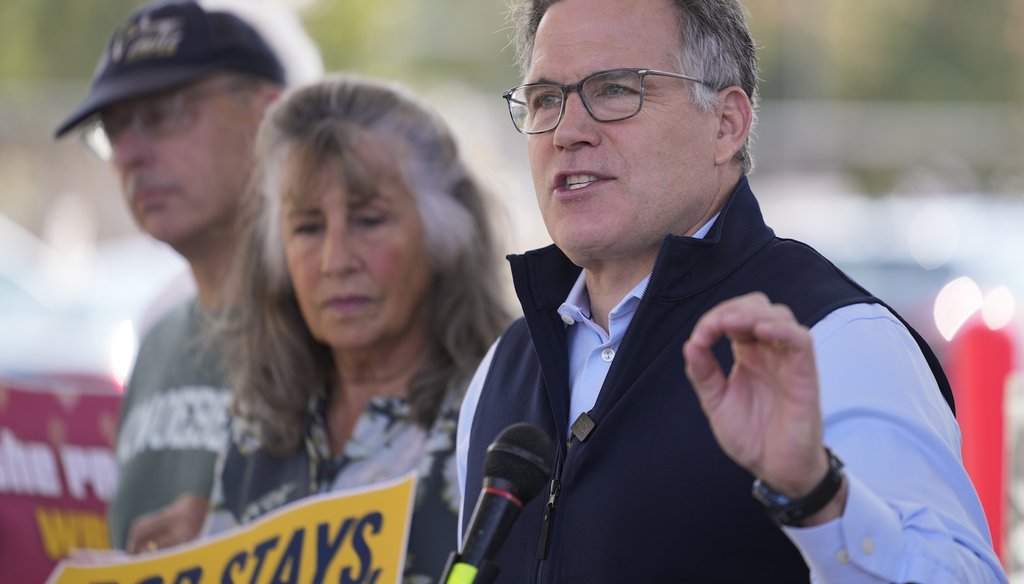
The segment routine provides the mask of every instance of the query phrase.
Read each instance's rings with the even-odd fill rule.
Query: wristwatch
[[[760,479],[755,480],[752,490],[752,495],[765,509],[769,516],[776,524],[790,526],[800,526],[803,520],[824,508],[835,496],[841,488],[843,480],[843,463],[826,446],[825,450],[829,461],[828,470],[824,478],[808,494],[795,498],[787,497]]]

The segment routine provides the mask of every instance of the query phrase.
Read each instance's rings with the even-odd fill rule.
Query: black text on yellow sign
[[[328,581],[343,584],[374,584],[383,570],[373,565],[373,550],[369,539],[382,531],[384,519],[382,513],[374,512],[359,518],[349,517],[336,526],[326,523],[316,525],[315,538],[307,538],[307,528],[299,528],[292,533],[286,544],[282,545],[282,538],[276,535],[255,543],[251,549],[242,550],[230,558],[222,571],[214,581],[226,584],[257,582],[291,583],[308,582],[318,584]],[[204,568],[200,565],[182,568],[170,581],[159,575],[143,579],[139,584],[199,584],[204,581]],[[307,545],[315,545],[315,570],[311,580],[300,580],[305,551]],[[355,554],[355,563],[338,565],[338,578],[326,580],[328,570],[346,547]]]
[[[242,529],[236,530],[216,539],[99,566],[62,563],[48,581],[52,584],[79,582],[111,584],[201,584],[209,582],[224,584],[297,584],[302,583],[381,584],[401,581],[415,479],[411,476],[376,488],[311,498],[300,502]]]

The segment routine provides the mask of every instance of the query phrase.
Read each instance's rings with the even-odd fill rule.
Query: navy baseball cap
[[[89,96],[56,128],[55,137],[59,138],[100,110],[119,101],[164,92],[222,70],[251,74],[283,85],[286,77],[281,63],[270,47],[251,26],[235,15],[225,12],[206,11],[194,1],[170,0],[147,5],[132,13],[115,31],[94,72]]]

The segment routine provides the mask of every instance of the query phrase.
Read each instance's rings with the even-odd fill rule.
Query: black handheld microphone
[[[517,423],[505,428],[488,448],[485,459],[483,486],[464,537],[461,553],[450,555],[441,580],[442,584],[486,584],[493,581],[497,575],[497,568],[490,560],[495,556],[523,506],[541,491],[550,476],[553,460],[553,450],[548,436],[536,426],[526,423]]]

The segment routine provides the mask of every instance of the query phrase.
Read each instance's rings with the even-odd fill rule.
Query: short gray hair
[[[692,84],[694,104],[709,113],[717,104],[717,92],[727,87],[738,86],[747,94],[753,109],[755,123],[758,103],[758,68],[754,43],[746,23],[746,11],[738,0],[672,0],[678,14],[680,37],[680,71],[703,80],[706,84]],[[530,65],[536,35],[541,19],[549,8],[560,0],[511,0],[509,18],[514,31],[513,41],[520,70],[525,75]],[[753,123],[751,133],[734,158],[739,163],[744,174],[753,170],[753,159],[750,149]]]

